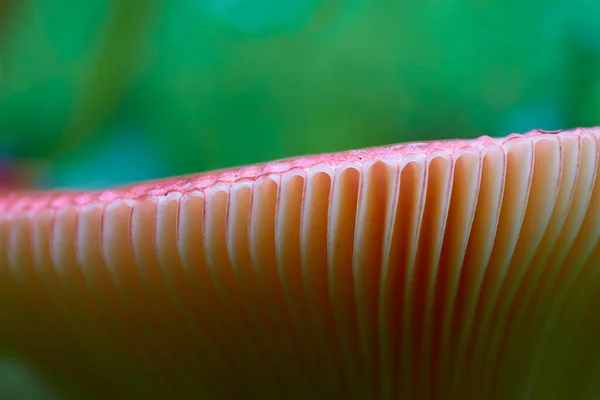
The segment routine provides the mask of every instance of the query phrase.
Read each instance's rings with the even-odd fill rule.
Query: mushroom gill
[[[500,138],[413,143],[305,157],[142,184],[98,192],[9,193],[0,198],[0,352],[24,359],[61,387],[67,398],[207,398],[508,399],[594,398],[600,394],[600,352],[596,346],[600,331],[600,245],[600,128],[552,132],[537,131]]]

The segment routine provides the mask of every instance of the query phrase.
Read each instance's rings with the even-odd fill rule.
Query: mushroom
[[[4,355],[23,359],[74,398],[232,398],[513,399],[594,398],[600,394],[600,352],[596,343],[600,333],[600,254],[600,128],[552,132],[538,131],[505,137],[413,143],[303,157],[96,192],[7,193],[0,200],[0,349]]]

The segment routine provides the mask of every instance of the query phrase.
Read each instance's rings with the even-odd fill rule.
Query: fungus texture
[[[72,396],[132,398],[383,399],[532,399],[597,398],[600,392],[600,312],[600,142],[600,128],[553,132],[536,131],[499,139],[415,143],[305,157],[98,192],[9,193],[0,199],[0,351],[29,361]]]

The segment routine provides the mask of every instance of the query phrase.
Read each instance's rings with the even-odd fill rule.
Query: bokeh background
[[[458,137],[497,136],[538,128],[553,129],[600,125],[600,2],[593,0],[269,0],[0,0],[0,188],[55,187],[98,189],[134,181],[195,172],[297,155],[408,141]],[[0,399],[55,398],[45,385],[20,364],[7,359],[0,367]]]

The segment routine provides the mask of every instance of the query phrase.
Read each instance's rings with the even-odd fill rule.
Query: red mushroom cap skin
[[[595,343],[600,334],[600,184],[600,128],[578,129],[553,132],[537,131],[506,137],[412,143],[288,159],[269,163],[149,182],[97,192],[54,191],[0,194],[0,354],[25,360],[72,398],[240,398],[513,399],[595,398],[600,392],[600,351]]]

